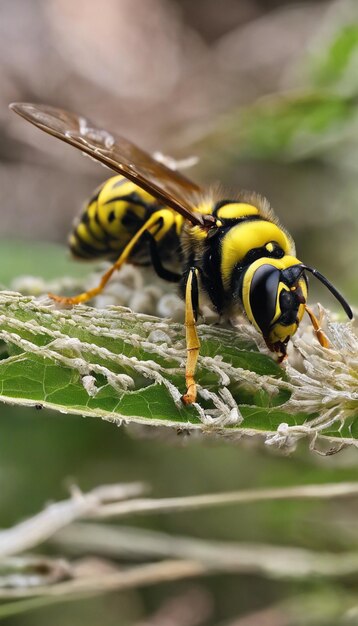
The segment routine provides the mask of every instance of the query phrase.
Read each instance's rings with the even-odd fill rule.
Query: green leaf
[[[246,139],[253,155],[266,157],[285,154],[297,153],[301,143],[306,142],[305,152],[307,155],[314,139],[332,131],[343,131],[342,127],[350,121],[353,109],[349,102],[342,101],[338,98],[308,94],[303,96],[284,98],[279,98],[273,102],[262,107],[257,110],[253,109],[244,116],[243,124],[246,129]]]
[[[0,362],[0,399],[5,402],[32,406],[39,405],[64,412],[98,417],[118,423],[122,421],[189,429],[208,429],[209,425],[223,431],[276,436],[276,429],[284,423],[289,427],[299,427],[298,436],[302,436],[315,416],[307,410],[291,409],[289,397],[295,386],[285,379],[283,370],[268,356],[259,352],[245,324],[240,329],[232,330],[215,326],[199,326],[202,347],[197,378],[200,387],[198,405],[185,407],[181,401],[184,385],[185,344],[182,325],[157,318],[133,313],[120,307],[112,307],[102,310],[84,306],[67,309],[9,292],[2,292],[0,296],[0,337],[8,351]],[[282,440],[282,426],[278,439]]]
[[[350,77],[350,93],[356,92],[358,85],[356,73],[357,65],[353,65],[354,58],[358,56],[358,23],[348,23],[339,26],[339,28],[333,35],[326,45],[322,46],[319,51],[313,54],[309,61],[311,68],[312,84],[316,87],[331,88],[333,87],[338,88],[346,77]]]
[[[5,397],[32,401],[77,412],[117,418],[121,417],[177,421],[178,425],[188,419],[195,423],[199,421],[193,408],[184,408],[180,402],[180,392],[175,393],[174,385],[183,386],[182,364],[185,358],[185,350],[182,327],[167,323],[157,318],[133,314],[126,309],[112,307],[105,311],[84,307],[77,307],[73,310],[59,310],[39,304],[31,298],[23,298],[5,293],[1,298],[2,328],[0,335],[7,344],[12,356],[1,361],[0,368],[1,394]],[[219,354],[227,348],[227,363],[238,368],[251,363],[251,369],[259,375],[282,375],[281,369],[269,358],[246,348],[254,348],[253,342],[241,341],[232,349],[230,331],[209,329],[203,341],[203,360],[215,363]],[[210,388],[217,386],[218,376],[214,370],[206,372],[200,367],[198,379],[204,385]],[[93,376],[92,383],[96,385],[93,396],[89,395],[83,384],[84,376]],[[254,401],[256,389],[245,393],[245,400]],[[261,401],[270,406],[269,394],[261,392]],[[162,346],[163,338],[168,341],[168,350]],[[156,343],[155,332],[160,333]]]
[[[230,146],[235,146],[235,159],[257,159],[285,161],[300,160],[324,155],[328,148],[351,136],[357,120],[357,111],[355,101],[349,98],[345,99],[337,95],[314,91],[286,94],[268,97],[245,109],[236,110],[224,120],[210,138],[210,143],[218,150],[230,151]]]
[[[229,155],[237,159],[247,159],[287,161],[298,161],[311,158],[331,159],[334,164],[349,161],[356,162],[355,142],[357,123],[358,66],[358,23],[355,9],[346,13],[342,20],[342,11],[331,12],[330,23],[323,28],[319,43],[299,61],[299,75],[304,75],[298,89],[265,97],[245,108],[236,109],[220,120],[217,128],[204,143],[209,144],[217,152],[220,147],[226,153],[230,152],[233,145],[235,150]],[[293,68],[293,77],[297,70]]]

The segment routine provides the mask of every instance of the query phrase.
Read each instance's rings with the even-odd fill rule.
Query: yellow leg
[[[186,372],[186,393],[181,397],[184,404],[189,405],[196,401],[197,392],[195,380],[195,373],[200,347],[200,343],[197,332],[196,325],[196,304],[193,303],[197,300],[198,280],[199,273],[197,269],[191,267],[186,284],[185,297],[185,316],[186,338],[187,353]]]
[[[314,329],[314,331],[319,342],[322,347],[328,348],[330,347],[330,343],[327,337],[320,326],[318,319],[316,317],[311,309],[306,305],[305,304],[305,309],[310,318],[312,324]]]
[[[52,294],[48,294],[50,298],[57,302],[68,305],[72,305],[85,302],[91,299],[102,292],[104,288],[115,271],[120,269],[120,268],[128,259],[136,244],[145,232],[153,230],[152,234],[157,234],[159,225],[162,218],[165,225],[168,217],[168,210],[166,209],[155,211],[151,216],[129,242],[117,260],[107,271],[102,277],[98,286],[92,289],[73,297],[63,297]],[[167,225],[165,227],[167,230]]]

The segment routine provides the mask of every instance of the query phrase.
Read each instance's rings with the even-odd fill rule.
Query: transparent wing
[[[178,172],[170,169],[165,165],[155,160],[152,156],[124,138],[97,127],[85,118],[65,110],[41,104],[19,103],[12,103],[9,108],[25,119],[44,131],[72,145],[132,181],[166,205],[169,206],[195,225],[203,226],[210,225],[212,218],[195,212],[195,207],[202,191],[200,187]]]

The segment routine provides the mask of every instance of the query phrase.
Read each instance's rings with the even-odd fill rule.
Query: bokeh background
[[[355,1],[209,0],[31,0],[2,0],[0,7],[0,233],[7,253],[1,257],[0,273],[16,265],[19,255],[36,255],[36,242],[64,243],[74,216],[96,185],[109,173],[68,147],[38,132],[7,110],[9,101],[44,102],[86,114],[104,127],[120,132],[147,149],[176,157],[199,156],[199,163],[188,174],[204,185],[219,181],[230,188],[252,188],[268,196],[278,215],[295,238],[300,258],[330,277],[352,302],[357,305],[358,112],[358,7]],[[71,480],[86,490],[100,483],[146,479],[157,496],[182,495],[243,488],[352,479],[356,477],[357,453],[349,449],[332,458],[309,453],[304,445],[290,459],[253,447],[240,447],[182,437],[172,440],[140,438],[104,422],[0,406],[0,525],[7,526],[38,511],[47,501],[64,497]],[[358,605],[356,578],[300,583],[269,581],[259,576],[217,576],[194,583],[170,584],[42,609],[4,620],[14,626],[25,624],[149,625],[172,624],[160,618],[160,610],[171,599],[179,605],[194,592],[198,600],[199,624],[231,626],[294,624],[354,624],[351,608]],[[285,502],[228,508],[211,512],[136,518],[132,523],[173,533],[214,539],[268,542],[330,551],[358,547],[357,503],[347,500],[336,503]],[[318,298],[335,309],[335,303],[316,285],[312,285],[312,301]]]

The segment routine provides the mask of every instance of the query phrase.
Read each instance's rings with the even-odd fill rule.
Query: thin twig
[[[223,572],[250,573],[274,579],[304,579],[317,576],[330,578],[347,576],[358,573],[358,552],[328,553],[316,552],[300,548],[278,546],[260,543],[206,541],[195,538],[171,535],[155,531],[146,531],[142,529],[119,527],[88,523],[78,523],[63,530],[54,538],[54,542],[64,548],[77,551],[86,551],[90,548],[92,552],[114,558],[132,558],[136,559],[173,558],[193,559],[205,565],[208,572],[217,571]]]
[[[105,574],[86,576],[81,576],[68,581],[49,586],[40,586],[33,588],[24,588],[0,590],[0,599],[13,598],[21,598],[38,596],[63,597],[73,596],[77,599],[88,596],[99,595],[113,591],[150,585],[165,581],[165,582],[204,575],[209,573],[208,568],[203,564],[194,560],[166,560],[158,563],[146,564],[120,570]]]
[[[93,513],[90,517],[100,518],[119,517],[136,514],[146,513],[162,513],[186,511],[218,506],[275,500],[292,499],[330,499],[358,495],[358,482],[345,482],[343,483],[332,483],[319,485],[308,485],[267,489],[258,489],[244,490],[215,494],[209,494],[180,497],[156,499],[145,498],[135,499],[119,503],[105,505]]]
[[[134,497],[144,492],[145,488],[144,483],[132,483],[128,484],[118,484],[102,486],[96,488],[86,494],[77,489],[73,491],[70,498],[61,502],[51,504],[38,514],[11,528],[0,531],[0,559],[32,548],[52,536],[55,532],[76,520],[90,516],[108,502],[117,503],[122,500]]]
[[[123,589],[134,588],[164,582],[199,576],[203,573],[203,565],[191,561],[162,561],[164,562],[142,566],[103,576],[71,581],[50,587],[38,587],[35,592],[31,590],[20,599],[0,606],[0,619],[56,604],[64,602],[80,600],[89,597],[93,597],[108,592]]]
[[[65,580],[72,576],[72,568],[70,563],[66,560],[62,558],[52,558],[41,556],[25,556],[21,556],[5,558],[0,561],[0,589],[21,588],[49,585]]]
[[[144,491],[144,485],[139,483],[113,485],[99,487],[84,495],[79,489],[67,500],[53,504],[37,515],[11,528],[0,532],[0,558],[16,554],[44,542],[62,528],[79,519],[97,519],[115,517],[145,513],[162,513],[200,509],[209,507],[243,503],[287,499],[328,499],[358,495],[358,482],[348,482],[317,485],[308,485],[282,488],[249,490],[244,490],[219,494],[209,494],[175,498],[152,499],[146,498],[127,499],[135,496]]]

